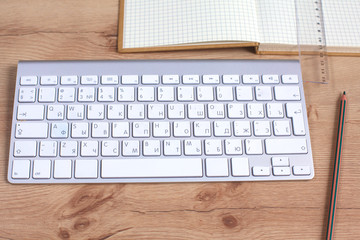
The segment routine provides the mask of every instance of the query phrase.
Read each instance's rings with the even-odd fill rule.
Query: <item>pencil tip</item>
[[[346,92],[344,90],[343,95],[346,95]]]

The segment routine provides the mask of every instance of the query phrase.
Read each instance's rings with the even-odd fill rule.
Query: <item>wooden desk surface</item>
[[[305,91],[315,166],[315,178],[310,181],[278,182],[210,183],[164,184],[49,185],[11,185],[6,180],[12,108],[17,60],[86,59],[114,59],[217,58],[221,59],[256,58],[275,58],[271,56],[255,56],[250,49],[233,49],[133,54],[120,54],[116,52],[118,0],[95,1],[55,1],[39,0],[27,1],[1,0],[0,5],[0,84],[0,167],[0,239],[323,239],[325,235],[338,115],[340,94],[345,89],[348,97],[348,104],[335,233],[336,239],[360,239],[360,163],[359,159],[360,133],[360,57],[329,57],[331,78],[328,85],[305,83]],[[314,80],[316,69],[310,56],[304,60],[303,75],[305,80]]]

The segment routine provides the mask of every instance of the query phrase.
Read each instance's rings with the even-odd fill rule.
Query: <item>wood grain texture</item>
[[[14,86],[18,60],[91,59],[196,59],[285,58],[281,56],[254,55],[254,48],[121,54],[117,53],[118,0],[92,1],[88,0],[76,1],[34,0],[30,1],[2,0],[0,4],[0,72],[0,139],[0,239],[197,239],[323,239],[325,235],[339,105],[341,91],[346,90],[348,101],[337,215],[335,226],[335,239],[360,239],[360,163],[359,159],[360,133],[360,57],[329,57],[330,77],[329,84],[305,83],[305,91],[315,165],[315,178],[311,181],[223,183],[150,184],[48,185],[10,185],[6,179]],[[315,81],[317,69],[312,56],[306,56],[303,62],[303,75],[305,80]]]

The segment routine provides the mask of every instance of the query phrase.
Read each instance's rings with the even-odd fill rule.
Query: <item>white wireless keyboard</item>
[[[9,156],[8,179],[10,183],[100,183],[131,182],[179,182],[301,180],[314,178],[314,170],[300,65],[298,61],[286,60],[281,61],[237,60],[137,60],[131,61],[41,61],[19,62],[17,73]]]

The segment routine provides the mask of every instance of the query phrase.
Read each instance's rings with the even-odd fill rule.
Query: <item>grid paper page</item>
[[[125,0],[125,7],[123,43],[123,48],[133,48],[163,46],[187,44],[194,43],[230,41],[240,41],[259,42],[255,4],[253,0],[234,0],[230,1],[210,0],[151,0],[147,1],[139,0]]]
[[[323,0],[324,17],[326,38],[328,46],[335,46],[356,47],[360,46],[360,0]]]

